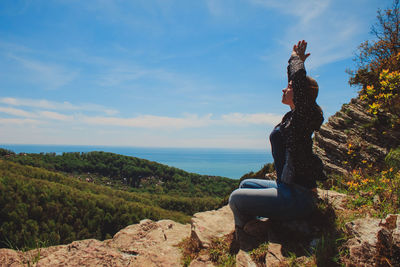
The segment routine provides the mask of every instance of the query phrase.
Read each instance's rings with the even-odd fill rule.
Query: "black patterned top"
[[[316,103],[309,91],[310,89],[307,82],[306,73],[303,61],[297,56],[293,56],[289,59],[288,72],[288,80],[292,82],[294,97],[293,99],[295,108],[286,114],[279,125],[280,129],[285,145],[285,154],[284,165],[280,179],[283,182],[290,184],[294,183],[309,188],[316,188],[316,180],[324,180],[326,177],[323,172],[323,168],[322,161],[312,152],[312,136],[313,132],[319,129],[324,119],[320,108]]]

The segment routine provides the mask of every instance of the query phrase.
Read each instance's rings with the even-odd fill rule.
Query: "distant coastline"
[[[186,171],[200,174],[226,177],[234,179],[238,179],[247,172],[260,170],[264,164],[269,163],[273,161],[270,150],[254,149],[206,148],[175,148],[131,147],[109,146],[90,146],[68,145],[42,145],[20,144],[0,144],[1,148],[11,150],[17,153],[52,153],[61,154],[64,152],[80,152],[101,151],[110,152],[123,155],[136,157],[153,161],[182,169]]]

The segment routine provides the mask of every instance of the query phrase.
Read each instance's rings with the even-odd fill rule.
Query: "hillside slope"
[[[79,175],[48,170],[41,168],[24,165],[8,160],[0,159],[0,247],[29,248],[33,247],[40,243],[51,245],[64,244],[78,239],[95,238],[100,240],[108,238],[127,225],[138,222],[145,218],[154,220],[171,219],[180,222],[187,222],[193,213],[217,208],[223,205],[223,195],[216,197],[206,195],[201,197],[189,196],[185,194],[160,194],[117,189],[81,179]],[[213,185],[210,183],[211,191]]]

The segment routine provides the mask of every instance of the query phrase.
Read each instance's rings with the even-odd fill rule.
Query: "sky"
[[[390,7],[392,0],[200,0],[134,0],[130,1],[114,0],[2,0],[0,4],[0,144],[41,144],[152,147],[230,148],[270,149],[268,134],[290,108],[281,103],[282,89],[287,85],[286,68],[293,44],[300,40],[307,40],[310,55],[305,64],[308,74],[318,81],[320,88],[318,102],[324,111],[325,121],[356,95],[358,88],[349,86],[346,69],[355,69],[354,56],[361,42],[373,39],[370,30],[376,19],[377,10]]]

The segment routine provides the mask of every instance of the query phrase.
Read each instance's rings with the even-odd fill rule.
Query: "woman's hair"
[[[310,95],[312,100],[315,101],[318,95],[319,88],[318,84],[315,79],[311,78],[310,76],[306,76],[307,82],[307,87],[308,85]]]
[[[315,124],[314,126],[314,130],[319,130],[321,125],[323,121],[323,113],[321,107],[316,103],[316,99],[318,95],[319,89],[318,82],[317,84],[316,80],[308,76],[306,76],[307,82],[307,87],[308,87],[311,100],[313,101],[314,111],[311,116],[315,119],[313,120]]]

